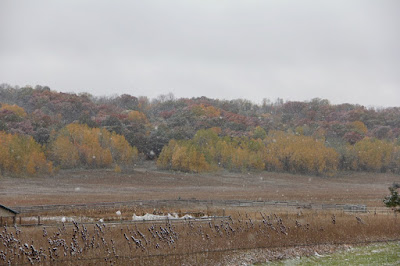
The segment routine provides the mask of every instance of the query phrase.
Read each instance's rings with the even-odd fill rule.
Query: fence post
[[[38,225],[40,225],[40,216],[38,216]]]

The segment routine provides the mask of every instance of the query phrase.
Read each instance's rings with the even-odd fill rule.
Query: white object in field
[[[121,216],[121,211],[118,210],[116,213],[117,216]]]
[[[135,214],[133,214],[132,219],[132,220],[136,221],[141,220],[160,220],[167,219],[171,220],[180,219],[184,220],[185,219],[193,219],[193,217],[187,214],[181,217],[177,216],[179,215],[175,213],[171,214],[169,213],[166,215],[155,215],[146,213],[146,214],[142,216],[138,216]]]
[[[64,217],[62,217],[61,220],[62,223],[65,223],[66,222],[66,218]]]

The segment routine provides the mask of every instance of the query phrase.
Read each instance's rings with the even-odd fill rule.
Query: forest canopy
[[[171,94],[152,99],[124,94],[110,97],[97,97],[86,93],[78,94],[57,92],[45,86],[23,87],[0,84],[0,148],[2,153],[0,165],[1,174],[29,175],[51,173],[54,169],[83,167],[96,168],[133,165],[139,156],[148,159],[155,159],[160,168],[191,172],[214,171],[220,169],[235,171],[278,171],[324,175],[331,175],[338,171],[372,171],[400,173],[400,108],[368,108],[354,104],[331,104],[328,100],[316,98],[305,102],[277,100],[273,102],[267,99],[258,105],[244,99],[224,100],[205,98],[176,98]],[[10,155],[11,150],[25,154]],[[12,164],[20,165],[13,169]]]

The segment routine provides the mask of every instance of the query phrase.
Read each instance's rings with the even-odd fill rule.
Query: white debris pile
[[[142,216],[138,216],[135,214],[133,214],[132,219],[133,221],[144,220],[165,220],[169,219],[170,220],[187,219],[191,219],[194,218],[190,215],[187,215],[187,214],[181,217],[179,217],[176,213],[164,215],[157,215],[146,213],[146,214]]]

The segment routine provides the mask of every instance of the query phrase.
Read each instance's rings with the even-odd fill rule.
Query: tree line
[[[209,171],[220,168],[225,168],[234,171],[245,171],[250,169],[321,174],[330,174],[339,170],[370,171],[386,171],[399,172],[400,118],[400,108],[367,108],[363,106],[351,104],[333,105],[327,100],[317,98],[306,102],[286,101],[278,99],[274,102],[266,99],[259,105],[243,99],[231,100],[210,99],[205,97],[176,99],[172,94],[162,95],[154,99],[132,96],[127,94],[104,97],[96,97],[87,93],[78,94],[57,92],[45,86],[28,86],[22,87],[0,84],[0,128],[2,139],[13,138],[21,142],[21,138],[33,141],[38,144],[46,159],[53,169],[73,167],[109,167],[115,165],[130,164],[122,159],[118,158],[115,143],[104,139],[125,139],[124,145],[132,149],[131,153],[136,159],[139,153],[148,159],[157,159],[160,167],[192,172]],[[216,134],[207,145],[194,144],[200,137],[207,128]],[[39,172],[46,168],[31,167],[29,172]],[[82,135],[79,139],[71,135],[76,133],[77,126]],[[167,159],[167,154],[174,154],[173,159]],[[188,163],[187,158],[198,158]],[[192,162],[197,160],[198,166],[194,166]],[[2,145],[11,145],[2,140]],[[62,155],[61,150],[69,151]]]
[[[278,171],[303,174],[326,175],[333,175],[339,170],[395,172],[399,174],[400,164],[400,146],[392,142],[370,138],[365,138],[354,145],[348,144],[339,150],[327,146],[323,138],[318,139],[313,137],[288,133],[281,131],[272,131],[268,134],[260,128],[256,128],[252,137],[222,137],[217,134],[220,129],[198,130],[193,139],[176,141],[172,140],[163,149],[158,159],[157,163],[160,168],[191,172],[204,172],[221,168],[244,172],[257,170]]]
[[[121,166],[132,165],[138,156],[138,152],[136,148],[131,146],[124,137],[113,132],[110,132],[105,129],[91,128],[86,125],[78,124],[70,124],[56,132],[52,132],[51,136],[51,140],[47,146],[43,146],[36,142],[33,137],[24,135],[7,133],[0,131],[0,175],[27,176],[31,176],[39,174],[53,174],[54,170],[62,168],[63,169],[82,167],[89,168],[104,168],[114,166],[118,170]]]

